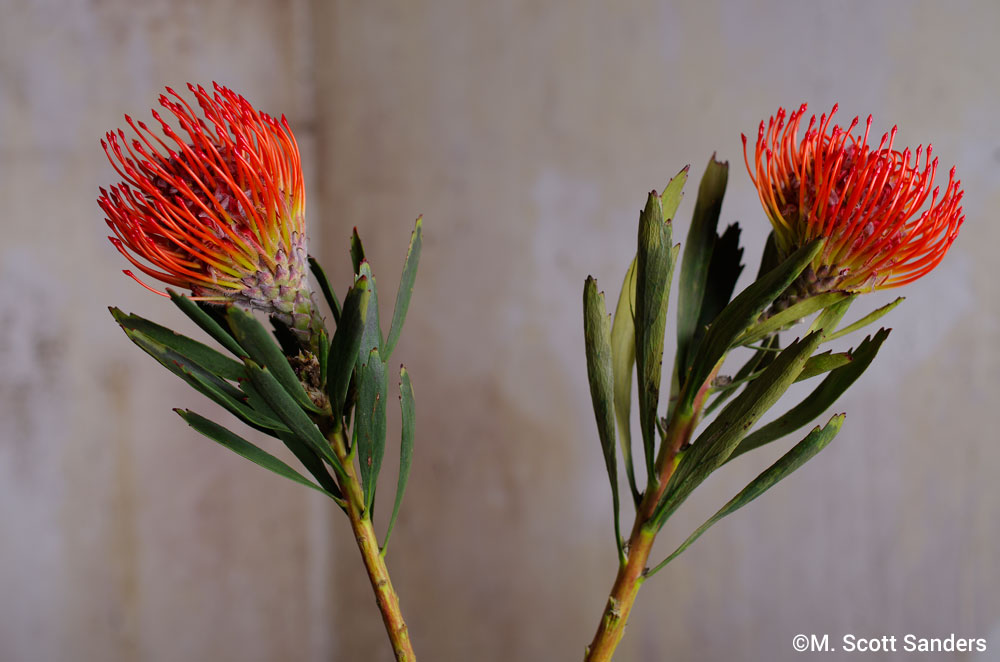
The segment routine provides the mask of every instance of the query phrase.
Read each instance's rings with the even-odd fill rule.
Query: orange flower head
[[[297,144],[284,115],[279,120],[257,110],[243,97],[216,83],[211,91],[188,84],[201,111],[197,113],[187,101],[168,86],[158,102],[180,129],[179,133],[156,109],[151,112],[161,131],[155,133],[143,122],[124,117],[136,135],[128,140],[124,131],[109,132],[101,143],[113,167],[124,181],[101,191],[98,201],[114,234],[110,241],[139,271],[158,281],[190,290],[195,299],[213,302],[232,302],[270,312],[303,337],[308,337],[317,319],[307,280],[304,183]],[[144,283],[127,269],[125,273],[151,291],[166,294]]]
[[[856,117],[846,130],[831,122],[837,106],[817,121],[813,115],[800,142],[797,136],[807,108],[805,104],[787,117],[784,108],[759,127],[753,165],[748,160],[746,135],[742,136],[746,166],[773,228],[777,250],[782,257],[820,237],[826,239],[822,250],[799,282],[799,296],[832,290],[859,292],[905,285],[925,275],[940,263],[957,235],[964,218],[961,205],[963,191],[952,167],[944,193],[933,185],[939,161],[932,157],[932,147],[894,150],[895,127],[873,148],[868,142],[872,119],[869,115],[863,134],[854,135],[860,121]]]

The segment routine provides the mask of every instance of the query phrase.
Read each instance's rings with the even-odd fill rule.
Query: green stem
[[[329,437],[333,450],[344,466],[345,476],[341,488],[347,502],[347,512],[386,630],[398,662],[415,662],[416,658],[400,608],[398,597],[392,585],[369,514],[365,509],[363,491],[354,466],[353,457],[347,450],[342,429],[331,433]]]

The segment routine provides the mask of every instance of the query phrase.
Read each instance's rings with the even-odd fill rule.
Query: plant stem
[[[585,662],[607,662],[611,660],[614,652],[623,635],[631,609],[639,589],[645,578],[647,563],[657,531],[651,520],[657,504],[664,491],[675,466],[673,460],[659,465],[659,481],[656,487],[647,490],[637,510],[635,521],[626,549],[626,561],[619,565],[619,569],[598,628],[585,656]],[[681,443],[668,437],[664,442]],[[682,426],[674,425],[671,430],[679,430]],[[666,456],[661,452],[661,461]]]
[[[586,653],[585,662],[605,662],[609,661],[622,637],[634,600],[643,581],[647,562],[655,536],[655,532],[642,526],[637,519],[628,543],[627,562],[621,564],[596,633]]]
[[[352,457],[347,451],[343,431],[334,431],[329,437],[335,453],[343,465],[346,477],[341,486],[347,505],[347,513],[388,635],[398,662],[416,662],[416,656],[409,637],[407,626],[401,613],[398,597],[393,587],[383,558],[380,553],[378,540],[369,515],[364,506],[364,497]]]
[[[678,412],[672,420],[657,457],[655,467],[656,482],[648,486],[642,500],[637,509],[635,520],[626,548],[626,557],[619,569],[596,633],[585,655],[585,662],[609,662],[624,633],[628,618],[639,589],[646,577],[647,563],[658,528],[653,519],[658,504],[664,493],[676,467],[675,459],[680,448],[689,441],[698,422],[707,393],[722,363],[722,358],[699,389],[691,412]]]

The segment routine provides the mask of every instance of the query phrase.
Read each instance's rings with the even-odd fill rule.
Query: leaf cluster
[[[636,256],[626,272],[613,317],[608,316],[604,296],[591,276],[584,286],[584,326],[588,377],[601,446],[612,492],[616,544],[623,562],[627,553],[621,533],[618,458],[619,452],[637,517],[636,526],[656,530],[712,472],[741,455],[796,432],[824,413],[863,373],[890,332],[883,328],[848,352],[818,351],[821,345],[874,322],[898,304],[899,300],[839,329],[838,325],[857,295],[838,291],[818,293],[787,306],[776,306],[822,249],[822,240],[815,241],[786,256],[779,256],[770,236],[756,280],[734,295],[743,267],[738,223],[718,231],[729,166],[712,157],[702,178],[684,250],[672,244],[673,222],[690,168],[684,167],[661,193],[651,192],[640,215]],[[680,553],[716,521],[742,507],[800,467],[833,439],[845,419],[841,413],[811,432],[707,521],[651,574]],[[680,256],[676,346],[669,390],[661,387],[667,309],[677,257]],[[793,383],[820,376],[824,378],[804,400],[766,424],[759,423]],[[644,485],[633,454],[631,423],[633,373],[636,385]],[[782,348],[779,334],[811,316],[815,316],[806,334]],[[740,369],[730,377],[719,374],[728,357],[739,350],[752,352]]]
[[[270,331],[249,311],[233,304],[221,305],[198,302],[171,291],[171,301],[218,345],[217,349],[141,317],[111,307],[111,313],[130,339],[159,363],[248,426],[283,443],[301,464],[301,470],[293,467],[227,427],[190,410],[174,410],[198,432],[267,470],[327,495],[345,510],[353,493],[360,494],[359,510],[370,518],[386,442],[387,363],[398,342],[412,294],[422,243],[422,219],[418,219],[410,240],[388,334],[383,336],[379,321],[377,285],[356,228],[351,238],[350,252],[355,276],[341,303],[318,262],[310,257],[310,266],[334,320],[333,336],[322,330],[317,356],[284,342],[285,330],[274,320]],[[409,372],[400,366],[400,403],[402,414],[399,472],[394,505],[382,546],[383,554],[399,511],[412,463],[415,407]]]

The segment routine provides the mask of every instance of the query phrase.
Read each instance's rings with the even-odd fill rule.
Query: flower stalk
[[[337,430],[328,435],[331,446],[344,467],[345,475],[341,482],[341,488],[345,496],[347,514],[368,576],[397,662],[415,662],[416,658],[409,636],[408,628],[402,615],[398,598],[391,581],[370,516],[370,510],[366,509],[361,482],[356,472],[352,455],[347,449],[343,430]]]
[[[229,429],[188,410],[176,410],[198,432],[271,472],[327,495],[347,515],[397,661],[414,662],[416,658],[384,558],[388,539],[398,514],[412,459],[414,428],[413,389],[406,369],[400,367],[401,441],[397,492],[384,543],[380,547],[372,520],[372,506],[386,441],[387,361],[401,333],[414,283],[421,245],[421,222],[418,218],[409,246],[388,337],[380,329],[375,279],[355,229],[350,252],[355,272],[342,306],[319,264],[306,254],[304,179],[297,145],[285,118],[277,119],[255,109],[245,98],[216,83],[211,91],[191,85],[200,113],[169,87],[159,103],[173,118],[170,124],[154,111],[160,132],[125,116],[136,136],[129,141],[124,131],[109,132],[101,144],[122,182],[102,190],[98,201],[114,234],[109,240],[134,267],[147,277],[190,291],[190,297],[169,290],[170,299],[229,354],[138,316],[110,311],[132,341],[172,372],[247,425],[282,442],[299,461],[307,476]],[[330,335],[309,283],[310,270],[318,282],[337,326]],[[254,310],[265,312],[274,327],[271,332],[252,314]],[[153,292],[168,296],[126,270],[126,274]]]
[[[637,509],[634,523],[625,550],[625,558],[621,563],[595,635],[586,652],[585,662],[606,662],[612,659],[614,653],[623,636],[630,613],[641,586],[648,576],[648,562],[659,527],[656,522],[657,508],[677,467],[677,455],[681,448],[688,444],[702,410],[708,389],[718,371],[718,365],[699,390],[692,412],[678,415],[669,427],[657,458],[655,489],[647,489]]]
[[[744,145],[747,167],[773,228],[756,281],[733,296],[742,267],[738,224],[717,232],[729,164],[711,159],[701,182],[681,266],[675,363],[665,418],[658,418],[667,303],[679,246],[672,246],[672,222],[688,172],[685,166],[660,195],[652,192],[640,216],[637,255],[627,273],[612,326],[595,280],[589,276],[584,287],[584,336],[591,396],[612,494],[619,567],[595,634],[586,650],[585,662],[608,662],[616,651],[641,585],[694,542],[708,527],[744,506],[812,458],[835,437],[844,419],[842,414],[815,428],[726,504],[653,569],[647,567],[655,538],[669,517],[709,475],[729,461],[806,426],[836,401],[870,364],[889,331],[883,329],[846,354],[815,353],[822,343],[876,321],[888,307],[837,330],[842,318],[859,293],[907,284],[929,273],[942,260],[962,225],[962,188],[953,168],[943,191],[933,185],[937,164],[928,149],[894,151],[895,128],[875,148],[868,144],[871,118],[863,134],[856,137],[857,119],[845,130],[831,123],[831,115],[811,120],[800,143],[797,136],[805,105],[785,122],[784,110],[761,126],[752,163]],[[640,492],[634,478],[630,426],[632,374],[636,376],[647,485]],[[794,382],[821,375],[826,377],[805,400],[756,430],[756,424]],[[636,512],[627,542],[620,535],[617,454],[621,451]],[[752,349],[753,355],[733,378],[718,373],[731,352]],[[782,348],[779,333],[812,315],[816,315],[804,336]],[[701,416],[728,402],[696,436]],[[713,391],[719,394],[707,410],[706,399]]]

